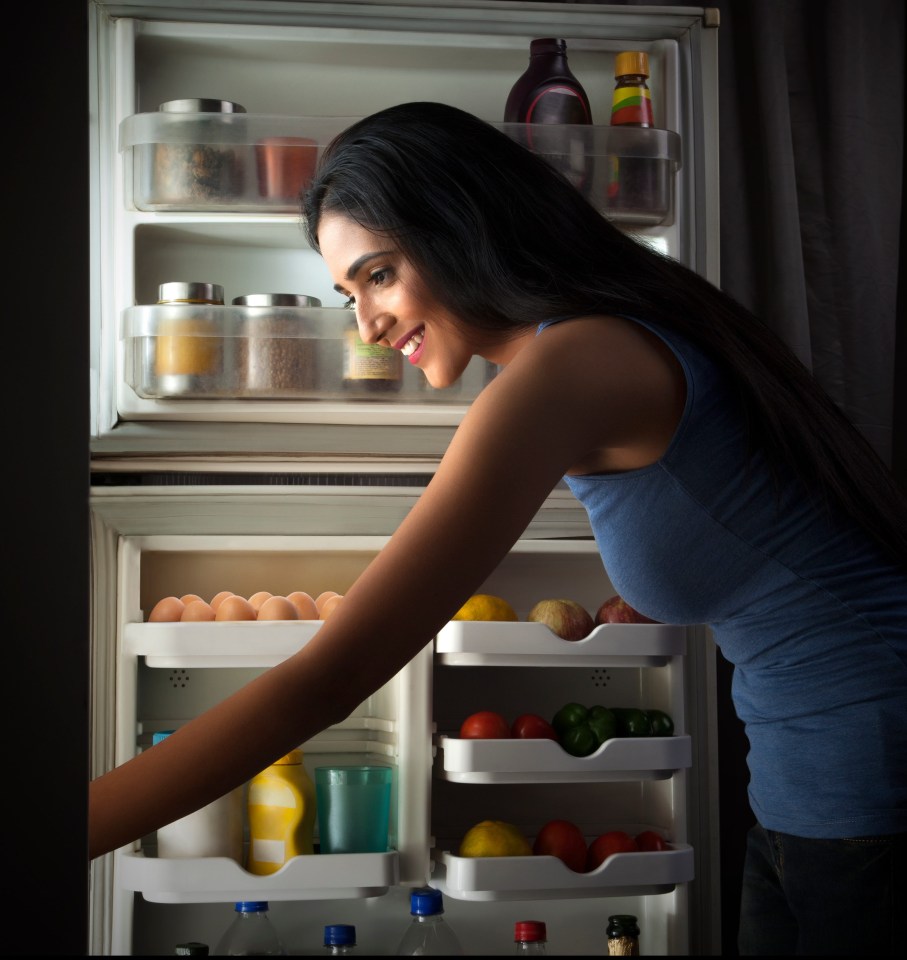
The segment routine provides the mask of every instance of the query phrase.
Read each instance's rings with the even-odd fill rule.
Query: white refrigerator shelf
[[[254,901],[354,899],[381,896],[399,882],[399,860],[397,852],[358,854],[318,854],[294,857],[275,873],[267,876],[251,875],[232,859],[223,857],[199,858],[163,858],[145,857],[140,851],[118,851],[116,862],[118,885],[124,889],[140,892],[147,901],[162,903],[197,903]]]
[[[607,666],[648,667],[665,665],[670,657],[685,654],[686,627],[660,624],[605,624],[595,627],[587,637],[578,641],[567,641],[554,634],[546,625],[536,622],[478,621],[450,621],[439,632],[435,641],[435,650],[441,663],[449,665],[478,666]]]
[[[440,759],[435,773],[439,778],[462,783],[512,783],[641,780],[662,780],[670,778],[676,770],[692,765],[691,737],[687,735],[663,737],[615,738],[605,741],[592,755],[578,758],[569,754],[555,741],[548,739],[465,739],[441,734],[436,739]]]
[[[479,901],[641,896],[668,893],[678,884],[691,881],[694,876],[693,847],[685,844],[670,844],[668,850],[613,854],[592,872],[584,873],[573,872],[557,857],[538,855],[507,857],[463,858],[442,850],[438,858],[447,872],[443,881],[446,894],[455,899]]]

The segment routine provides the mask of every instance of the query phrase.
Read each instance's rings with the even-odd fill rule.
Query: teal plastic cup
[[[392,775],[392,767],[362,765],[316,766],[315,773],[317,816],[319,831],[320,853],[360,853],[387,852],[388,846]]]

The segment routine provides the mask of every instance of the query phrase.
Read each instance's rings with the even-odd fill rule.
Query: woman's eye
[[[377,284],[375,285],[384,283],[387,279],[390,272],[388,268],[382,268],[373,272],[369,276],[369,281]]]
[[[342,308],[348,310],[355,310],[355,299],[350,296],[344,303]]]

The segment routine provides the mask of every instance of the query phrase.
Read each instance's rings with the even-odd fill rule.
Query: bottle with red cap
[[[515,954],[519,956],[547,956],[547,932],[545,922],[529,920],[527,921],[516,921],[514,930]]]

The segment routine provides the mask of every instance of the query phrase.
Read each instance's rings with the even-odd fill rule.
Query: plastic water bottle
[[[444,918],[443,898],[440,891],[431,887],[415,888],[411,893],[411,921],[396,951],[396,955],[406,956],[437,955],[463,955],[464,951],[456,935]]]
[[[347,956],[355,953],[356,939],[356,929],[354,925],[344,924],[334,924],[324,926],[324,954],[334,956]]]
[[[270,919],[269,912],[269,905],[267,901],[248,901],[235,903],[236,915],[217,944],[214,954],[224,956],[245,956],[249,955],[278,956],[286,955],[286,951]]]
[[[515,956],[547,956],[547,936],[546,923],[539,921],[517,921],[515,925],[514,937],[515,943]]]

